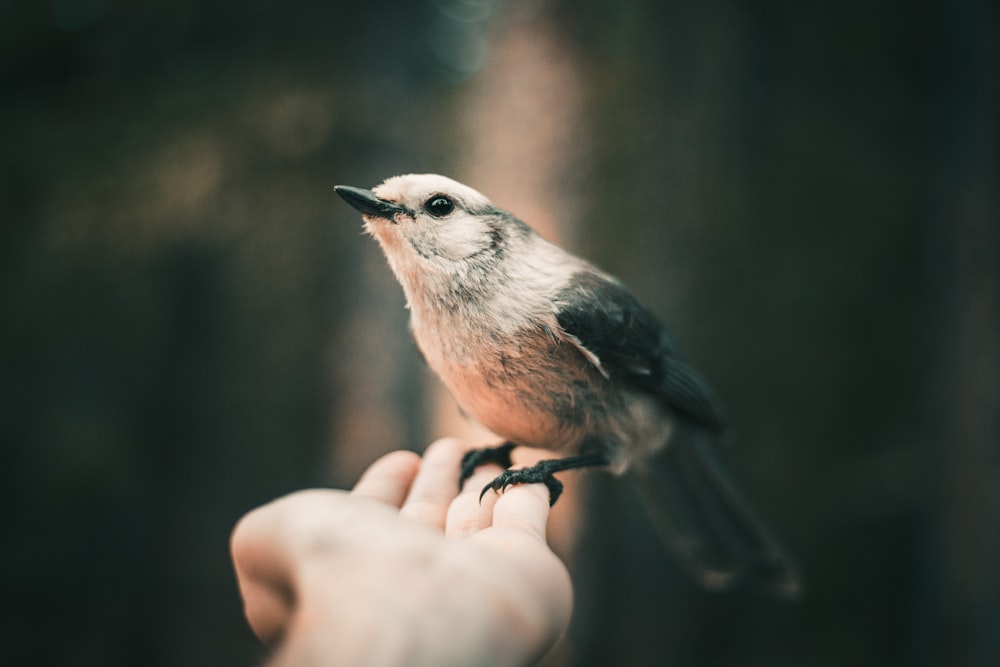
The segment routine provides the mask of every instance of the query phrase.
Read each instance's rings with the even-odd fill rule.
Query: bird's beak
[[[348,186],[338,185],[333,188],[345,201],[364,215],[385,219],[395,223],[395,215],[401,213],[412,215],[408,208],[399,204],[378,198],[372,191]]]

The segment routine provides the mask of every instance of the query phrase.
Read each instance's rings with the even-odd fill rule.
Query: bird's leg
[[[459,482],[460,488],[479,466],[492,463],[497,464],[504,468],[508,468],[512,465],[511,452],[516,446],[513,442],[507,441],[497,446],[487,447],[471,450],[464,455],[461,462],[461,470]]]
[[[554,505],[563,490],[563,484],[554,477],[554,473],[579,468],[605,466],[609,464],[607,456],[603,454],[586,454],[559,459],[543,460],[530,467],[513,470],[508,469],[483,488],[480,499],[490,490],[501,491],[514,484],[538,483],[544,483],[550,492],[550,505]]]

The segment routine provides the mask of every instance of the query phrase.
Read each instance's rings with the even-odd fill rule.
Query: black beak
[[[338,185],[333,188],[346,202],[363,214],[385,219],[395,223],[395,215],[401,213],[412,215],[409,209],[401,205],[378,198],[372,191],[348,186]]]

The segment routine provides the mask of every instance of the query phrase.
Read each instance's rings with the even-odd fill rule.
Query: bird
[[[337,184],[335,192],[362,215],[364,230],[378,242],[406,297],[412,336],[424,359],[454,397],[462,411],[504,440],[502,445],[472,450],[463,458],[460,485],[479,465],[495,461],[506,469],[481,491],[502,491],[514,484],[544,482],[554,504],[564,486],[553,474],[571,469],[600,467],[633,480],[657,534],[687,572],[709,590],[729,590],[744,582],[782,597],[795,598],[802,588],[797,570],[741,494],[718,459],[717,444],[726,427],[719,403],[706,381],[681,358],[665,326],[617,278],[540,236],[534,229],[469,186],[438,174],[407,174],[389,178],[371,189]],[[526,468],[510,469],[512,449],[521,446],[551,450],[557,455]]]

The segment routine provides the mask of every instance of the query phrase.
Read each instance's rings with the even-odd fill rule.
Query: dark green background
[[[723,395],[735,432],[726,460],[803,567],[808,595],[794,606],[745,593],[711,597],[695,589],[664,559],[627,488],[594,474],[581,551],[574,560],[578,607],[570,637],[573,665],[1000,665],[1000,115],[998,10],[989,2],[568,1],[543,3],[537,19],[552,21],[579,66],[589,99],[576,249],[621,276],[671,324],[684,350]],[[453,129],[456,96],[476,78],[428,47],[441,2],[159,1],[0,2],[0,401],[3,506],[0,530],[0,661],[13,665],[247,665],[264,655],[245,626],[228,560],[227,534],[243,511],[309,484],[349,484],[356,471],[337,468],[337,407],[352,388],[344,368],[364,353],[345,344],[353,319],[366,317],[365,268],[377,251],[331,188],[334,183],[370,185],[400,171],[453,171],[463,146]],[[397,415],[407,434],[384,446],[421,448],[429,435],[423,371],[406,341],[402,297],[393,291],[383,353],[394,359],[393,400],[371,409]],[[288,90],[326,91],[318,108]]]

